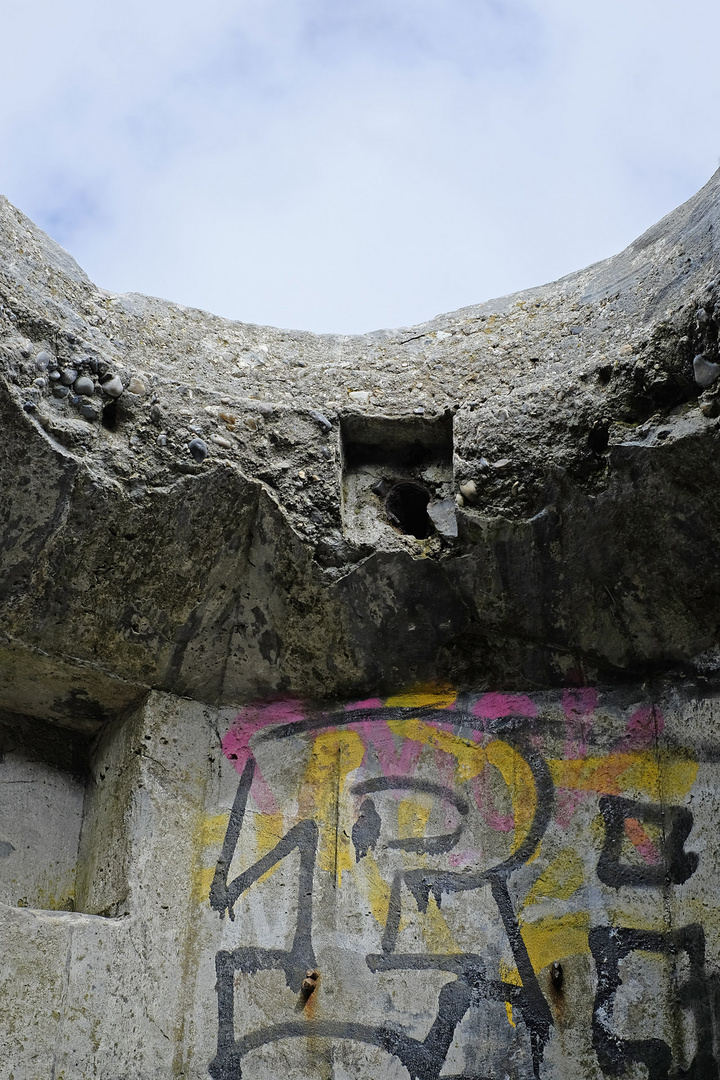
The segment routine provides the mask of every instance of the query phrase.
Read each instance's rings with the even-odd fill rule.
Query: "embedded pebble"
[[[83,403],[80,407],[79,412],[86,420],[96,421],[100,419],[101,413],[99,408],[93,404],[89,403]]]
[[[133,376],[130,380],[127,387],[127,392],[140,396],[144,396],[146,393],[146,387],[142,380],[137,377]]]
[[[49,380],[56,382],[60,380],[61,376],[60,370],[56,370],[50,371],[48,376]]]
[[[73,388],[76,394],[84,396],[91,396],[94,392],[94,384],[93,380],[86,376],[82,376],[75,381]]]
[[[116,398],[120,397],[124,390],[122,382],[118,375],[114,375],[102,384],[102,391],[111,397]]]
[[[62,399],[68,397],[70,393],[69,387],[64,385],[55,385],[52,389],[53,396],[59,399]]]
[[[70,368],[66,368],[62,370],[60,378],[61,383],[65,386],[70,386],[75,382],[78,377],[78,372],[75,370]]]
[[[474,501],[477,496],[477,487],[474,480],[470,480],[459,485],[459,490],[464,500],[470,501],[470,502]]]
[[[696,319],[699,324],[703,324],[707,322],[709,317],[707,311],[703,306],[697,309],[696,315]]]
[[[367,404],[369,400],[370,395],[368,391],[356,390],[358,391],[349,391],[348,394],[350,401],[360,404]]]
[[[328,418],[324,416],[324,414],[317,410],[311,409],[309,412],[310,417],[323,427],[324,431],[330,431],[332,428],[332,424]]]
[[[425,411],[424,407],[420,406],[420,407],[414,409],[414,414],[417,415],[423,415]]]
[[[223,448],[228,449],[232,448],[232,443],[227,439],[220,435],[212,435],[211,438],[214,443]]]
[[[47,380],[43,377],[39,377],[34,380],[34,385],[43,390],[48,384]]]
[[[208,451],[207,444],[201,439],[192,439],[188,445],[188,448],[192,456],[196,462],[200,463],[207,457]]]
[[[44,349],[37,356],[35,362],[38,370],[43,371],[47,370],[49,366],[54,359],[52,355]]]
[[[166,434],[160,434],[157,438],[156,442],[158,446],[163,447],[167,445],[168,440]]]
[[[252,416],[248,416],[243,419],[243,423],[245,427],[252,431],[256,431],[258,427],[258,421],[256,417]]]
[[[706,359],[703,354],[698,354],[693,361],[693,368],[695,381],[700,387],[707,388],[713,384],[720,374],[720,365],[711,362]]]
[[[23,405],[23,410],[28,413],[35,411],[37,407],[35,402],[30,401],[26,401]]]
[[[465,505],[465,501],[462,495],[458,493],[455,497],[455,502],[458,507],[461,508]]]

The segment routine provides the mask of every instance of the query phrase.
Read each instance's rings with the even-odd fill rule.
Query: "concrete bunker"
[[[191,1080],[362,1080],[465,1078],[718,1080],[720,1056],[720,918],[717,913],[720,693],[718,534],[720,530],[720,368],[717,359],[719,173],[700,194],[625,253],[551,285],[439,317],[421,327],[341,338],[254,327],[139,296],[109,296],[2,198],[0,205],[0,408],[2,414],[0,694],[0,984],[3,1067],[16,1080],[181,1076]],[[50,385],[65,368],[97,384],[91,410]]]

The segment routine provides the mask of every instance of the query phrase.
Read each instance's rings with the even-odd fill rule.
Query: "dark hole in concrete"
[[[609,442],[609,432],[607,424],[596,424],[589,433],[587,442],[589,449],[595,453],[600,454],[604,453],[607,449]]]
[[[115,431],[118,423],[118,412],[117,401],[111,399],[104,407],[102,411],[102,426],[111,431]]]
[[[430,494],[422,485],[410,482],[399,482],[392,487],[385,498],[385,506],[387,514],[392,523],[402,530],[406,534],[411,535],[419,539],[425,539],[432,533],[433,527],[427,511],[427,507],[430,499]]]

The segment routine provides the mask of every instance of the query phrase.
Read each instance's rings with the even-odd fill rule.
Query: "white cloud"
[[[5,14],[4,68],[0,72],[0,189],[66,246],[97,282],[111,289],[150,292],[248,321],[347,331],[410,323],[456,307],[550,279],[612,253],[699,187],[719,163],[718,70],[714,55],[720,16],[715,0],[607,0],[601,7],[560,0],[212,0],[201,8],[184,0],[136,0],[120,5],[76,0],[59,5],[31,0]]]

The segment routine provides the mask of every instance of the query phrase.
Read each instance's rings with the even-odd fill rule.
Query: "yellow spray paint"
[[[373,916],[379,925],[384,929],[387,923],[391,893],[391,887],[382,877],[372,852],[368,854],[355,865],[353,872],[358,889],[368,900]],[[403,925],[401,921],[401,930]]]
[[[584,879],[584,868],[582,862],[573,849],[565,847],[549,865],[536,881],[528,894],[523,906],[527,907],[546,898],[551,898],[561,900],[567,900],[582,886]]]
[[[388,726],[393,733],[402,739],[408,739],[449,754],[456,758],[458,780],[463,781],[479,774],[485,766],[487,760],[485,749],[475,742],[462,738],[454,733],[442,730],[417,718],[400,720],[388,720]]]
[[[658,751],[651,750],[635,753],[622,753],[610,754],[604,757],[588,757],[568,760],[552,759],[548,764],[553,781],[556,787],[590,791],[606,794],[621,794],[625,792],[636,792],[646,796],[657,802],[663,799],[679,799],[687,795],[696,779],[698,766],[696,762],[674,751]]]
[[[312,753],[306,771],[299,799],[299,819],[314,816],[319,828],[318,865],[321,869],[336,873],[338,885],[342,884],[342,870],[349,870],[356,864],[348,830],[338,827],[338,798],[344,791],[348,775],[360,766],[365,754],[365,748],[362,740],[356,732],[346,729],[333,729],[319,733],[315,738]]]
[[[207,902],[212,882],[215,872],[215,866],[207,867],[196,868],[193,874],[192,898],[194,902],[199,903]]]
[[[212,815],[207,814],[203,816],[200,828],[200,843],[203,848],[221,846],[226,833],[229,820],[229,811],[225,811],[221,813]]]
[[[479,775],[488,764],[495,766],[501,774],[510,794],[515,824],[515,830],[511,848],[512,852],[516,851],[525,840],[535,815],[537,804],[535,784],[531,769],[522,756],[504,740],[493,740],[485,746],[446,731],[415,718],[406,720],[390,720],[387,725],[398,737],[410,739],[454,756],[457,762],[456,774],[459,784]]]
[[[438,709],[448,708],[454,704],[457,698],[457,692],[451,687],[447,685],[437,685],[426,687],[420,686],[406,693],[387,698],[385,704],[389,707],[404,707],[415,708],[429,706]]]
[[[516,966],[509,964],[502,958],[499,965],[499,973],[501,981],[512,986],[522,987],[522,980]],[[513,1007],[510,1002],[504,1001],[508,1021],[514,1029],[516,1026],[513,1016]]]
[[[428,952],[438,954],[456,954],[462,951],[455,940],[441,911],[438,907],[435,897],[431,895],[428,901],[426,912],[419,916],[422,935]]]
[[[201,818],[197,828],[198,846],[198,860],[213,859],[213,864],[209,866],[196,866],[193,871],[192,882],[192,900],[196,903],[206,903],[215,872],[215,859],[218,848],[222,846],[229,820],[229,810],[216,814],[204,814]]]
[[[517,751],[501,740],[495,740],[487,745],[487,760],[499,770],[509,790],[512,804],[515,826],[514,836],[510,852],[514,852],[521,846],[528,834],[537,809],[537,795],[533,776],[530,767]]]
[[[403,839],[418,838],[424,837],[428,819],[431,811],[431,806],[425,806],[417,799],[403,799],[398,804],[397,810],[398,822],[398,836]]]
[[[257,858],[261,858],[276,845],[283,835],[283,814],[269,814],[255,813],[253,817],[255,832],[255,842]],[[204,815],[200,824],[200,847],[203,852],[211,848],[214,855],[224,840],[229,820],[229,810],[218,814]],[[196,868],[193,875],[193,899],[197,902],[204,902],[207,898],[216,868],[214,864]],[[280,864],[276,864],[258,879],[258,883],[265,881],[278,870]]]
[[[255,839],[257,858],[261,858],[275,847],[284,834],[282,813],[263,814],[259,813],[254,817],[255,829]],[[277,863],[271,867],[258,879],[258,884],[267,880],[280,868],[282,863]]]
[[[558,916],[552,916],[533,922],[520,921],[522,934],[533,969],[536,973],[553,962],[567,957],[589,953],[588,935],[590,924],[590,912],[580,911]]]

